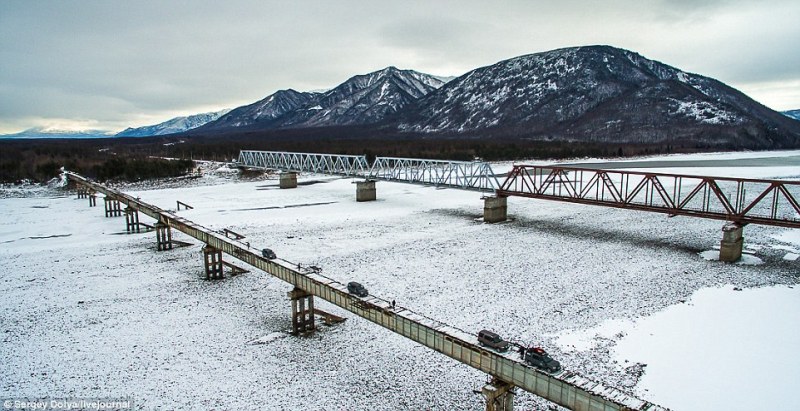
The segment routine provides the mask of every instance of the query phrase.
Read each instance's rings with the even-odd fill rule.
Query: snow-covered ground
[[[254,247],[268,247],[289,261],[322,267],[324,274],[343,282],[358,280],[373,293],[465,330],[492,329],[517,342],[544,345],[565,367],[675,410],[798,409],[798,347],[800,230],[753,226],[745,227],[746,264],[727,264],[711,259],[721,237],[722,222],[510,197],[508,222],[490,225],[480,222],[483,204],[478,193],[378,182],[378,202],[356,203],[352,180],[304,174],[297,189],[279,190],[274,175],[244,182],[222,169],[199,179],[174,181],[159,188],[143,184],[120,188],[149,202],[174,211],[177,199],[196,208],[177,213],[202,225],[243,233]],[[257,271],[214,282],[202,280],[200,244],[175,230],[175,238],[195,245],[156,253],[154,233],[125,234],[124,217],[104,218],[101,199],[93,209],[72,194],[52,189],[3,190],[0,202],[0,333],[0,397],[132,397],[138,409],[181,409],[483,409],[483,399],[472,391],[487,381],[485,375],[319,300],[322,309],[348,317],[345,323],[322,329],[309,338],[290,337],[288,285]],[[797,169],[747,167],[718,170],[720,175],[797,176]],[[521,391],[514,402],[518,409],[547,409],[547,403]]]

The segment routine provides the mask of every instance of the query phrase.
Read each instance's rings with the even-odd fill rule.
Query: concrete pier
[[[489,223],[494,223],[506,221],[507,217],[507,197],[501,196],[489,196],[484,198],[484,222]]]
[[[157,250],[160,251],[171,250],[173,247],[171,228],[170,226],[161,222],[157,222],[155,225],[156,236],[157,242]]]
[[[291,301],[292,307],[292,335],[303,335],[314,331],[315,327],[313,295],[299,288],[295,287],[292,291],[288,292],[287,294]]]
[[[726,223],[722,230],[723,236],[720,245],[720,261],[727,262],[736,262],[741,258],[743,246],[743,226],[733,223]]]
[[[481,391],[486,400],[486,411],[513,411],[514,386],[496,378],[493,378],[492,381],[486,384]]]
[[[104,197],[105,215],[106,217],[110,217],[115,216],[117,217],[122,215],[121,205],[116,199],[109,197]]]
[[[204,264],[206,279],[211,280],[220,279],[224,278],[222,254],[222,250],[207,245],[203,247],[202,251],[204,255]]]
[[[139,233],[140,231],[139,217],[138,210],[134,208],[130,207],[126,207],[124,211],[126,220],[126,227],[127,233],[135,233],[133,232]]]
[[[279,188],[283,189],[297,188],[297,173],[293,172],[281,172],[279,178],[280,178],[279,183]]]
[[[375,181],[368,180],[361,182],[356,182],[356,202],[376,201],[376,190]]]

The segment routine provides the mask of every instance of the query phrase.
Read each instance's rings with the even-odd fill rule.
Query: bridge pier
[[[292,291],[288,292],[287,294],[291,301],[292,307],[292,335],[304,335],[313,332],[315,328],[314,309],[314,304],[313,295],[299,288],[295,287]]]
[[[481,391],[486,400],[486,411],[513,411],[513,398],[515,394],[513,390],[514,386],[506,382],[493,377],[492,380],[483,387]]]
[[[356,182],[356,201],[359,202],[376,201],[376,190],[375,181],[369,180],[361,182]]]
[[[281,172],[279,178],[279,188],[284,189],[297,188],[297,172]]]
[[[124,211],[126,219],[126,229],[127,233],[140,232],[139,217],[138,210],[134,208],[130,207],[126,207]]]
[[[104,197],[105,215],[107,217],[117,216],[121,216],[122,212],[120,204],[116,199],[107,196]]]
[[[493,223],[502,222],[507,220],[507,197],[503,196],[484,196],[484,214],[483,218],[485,223]]]
[[[204,255],[204,263],[206,278],[208,280],[222,279],[224,276],[222,256],[222,250],[216,248],[209,245],[203,247],[202,251]]]
[[[727,223],[722,227],[723,236],[720,245],[720,261],[727,262],[736,262],[741,258],[743,246],[743,226],[735,223]]]
[[[155,225],[156,236],[157,242],[157,250],[160,251],[171,250],[173,247],[171,229],[172,228],[168,225],[159,221]]]
[[[96,206],[97,201],[96,200],[97,197],[95,192],[94,191],[90,191],[88,194],[89,206],[92,207]]]
[[[77,188],[77,198],[79,199],[88,198],[89,192],[87,189],[81,186]]]

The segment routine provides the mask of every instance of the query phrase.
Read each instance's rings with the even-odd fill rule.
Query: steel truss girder
[[[396,181],[409,183],[470,190],[491,191],[499,188],[499,183],[489,163],[475,161],[471,162],[406,158],[386,157],[377,157],[370,170],[369,178],[375,180]]]
[[[517,196],[605,206],[730,221],[740,224],[756,224],[800,228],[800,181],[767,180],[624,171],[551,166],[515,165],[496,193],[502,196]]]
[[[247,167],[348,176],[376,180],[399,182],[469,190],[490,191],[498,189],[500,185],[489,163],[475,161],[471,162],[389,157],[377,157],[371,167],[365,156],[281,152],[241,150],[237,163]]]
[[[241,150],[237,162],[248,167],[279,170],[348,176],[365,176],[369,167],[368,162],[365,156],[323,154]]]

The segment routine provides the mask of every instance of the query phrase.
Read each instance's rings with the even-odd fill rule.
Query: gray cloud
[[[100,125],[119,128],[177,114],[193,114],[193,110],[222,108],[250,103],[284,87],[302,90],[332,87],[351,76],[393,65],[441,75],[455,75],[514,56],[570,46],[607,43],[636,51],[646,56],[744,88],[762,83],[798,84],[800,55],[794,51],[796,39],[800,38],[800,3],[789,1],[760,2],[741,0],[700,2],[656,0],[648,1],[616,0],[600,3],[577,1],[409,1],[400,2],[324,1],[153,1],[54,0],[50,1],[3,0],[0,4],[0,134],[38,125],[29,122],[50,119],[98,120]],[[769,94],[753,96],[770,105]]]

